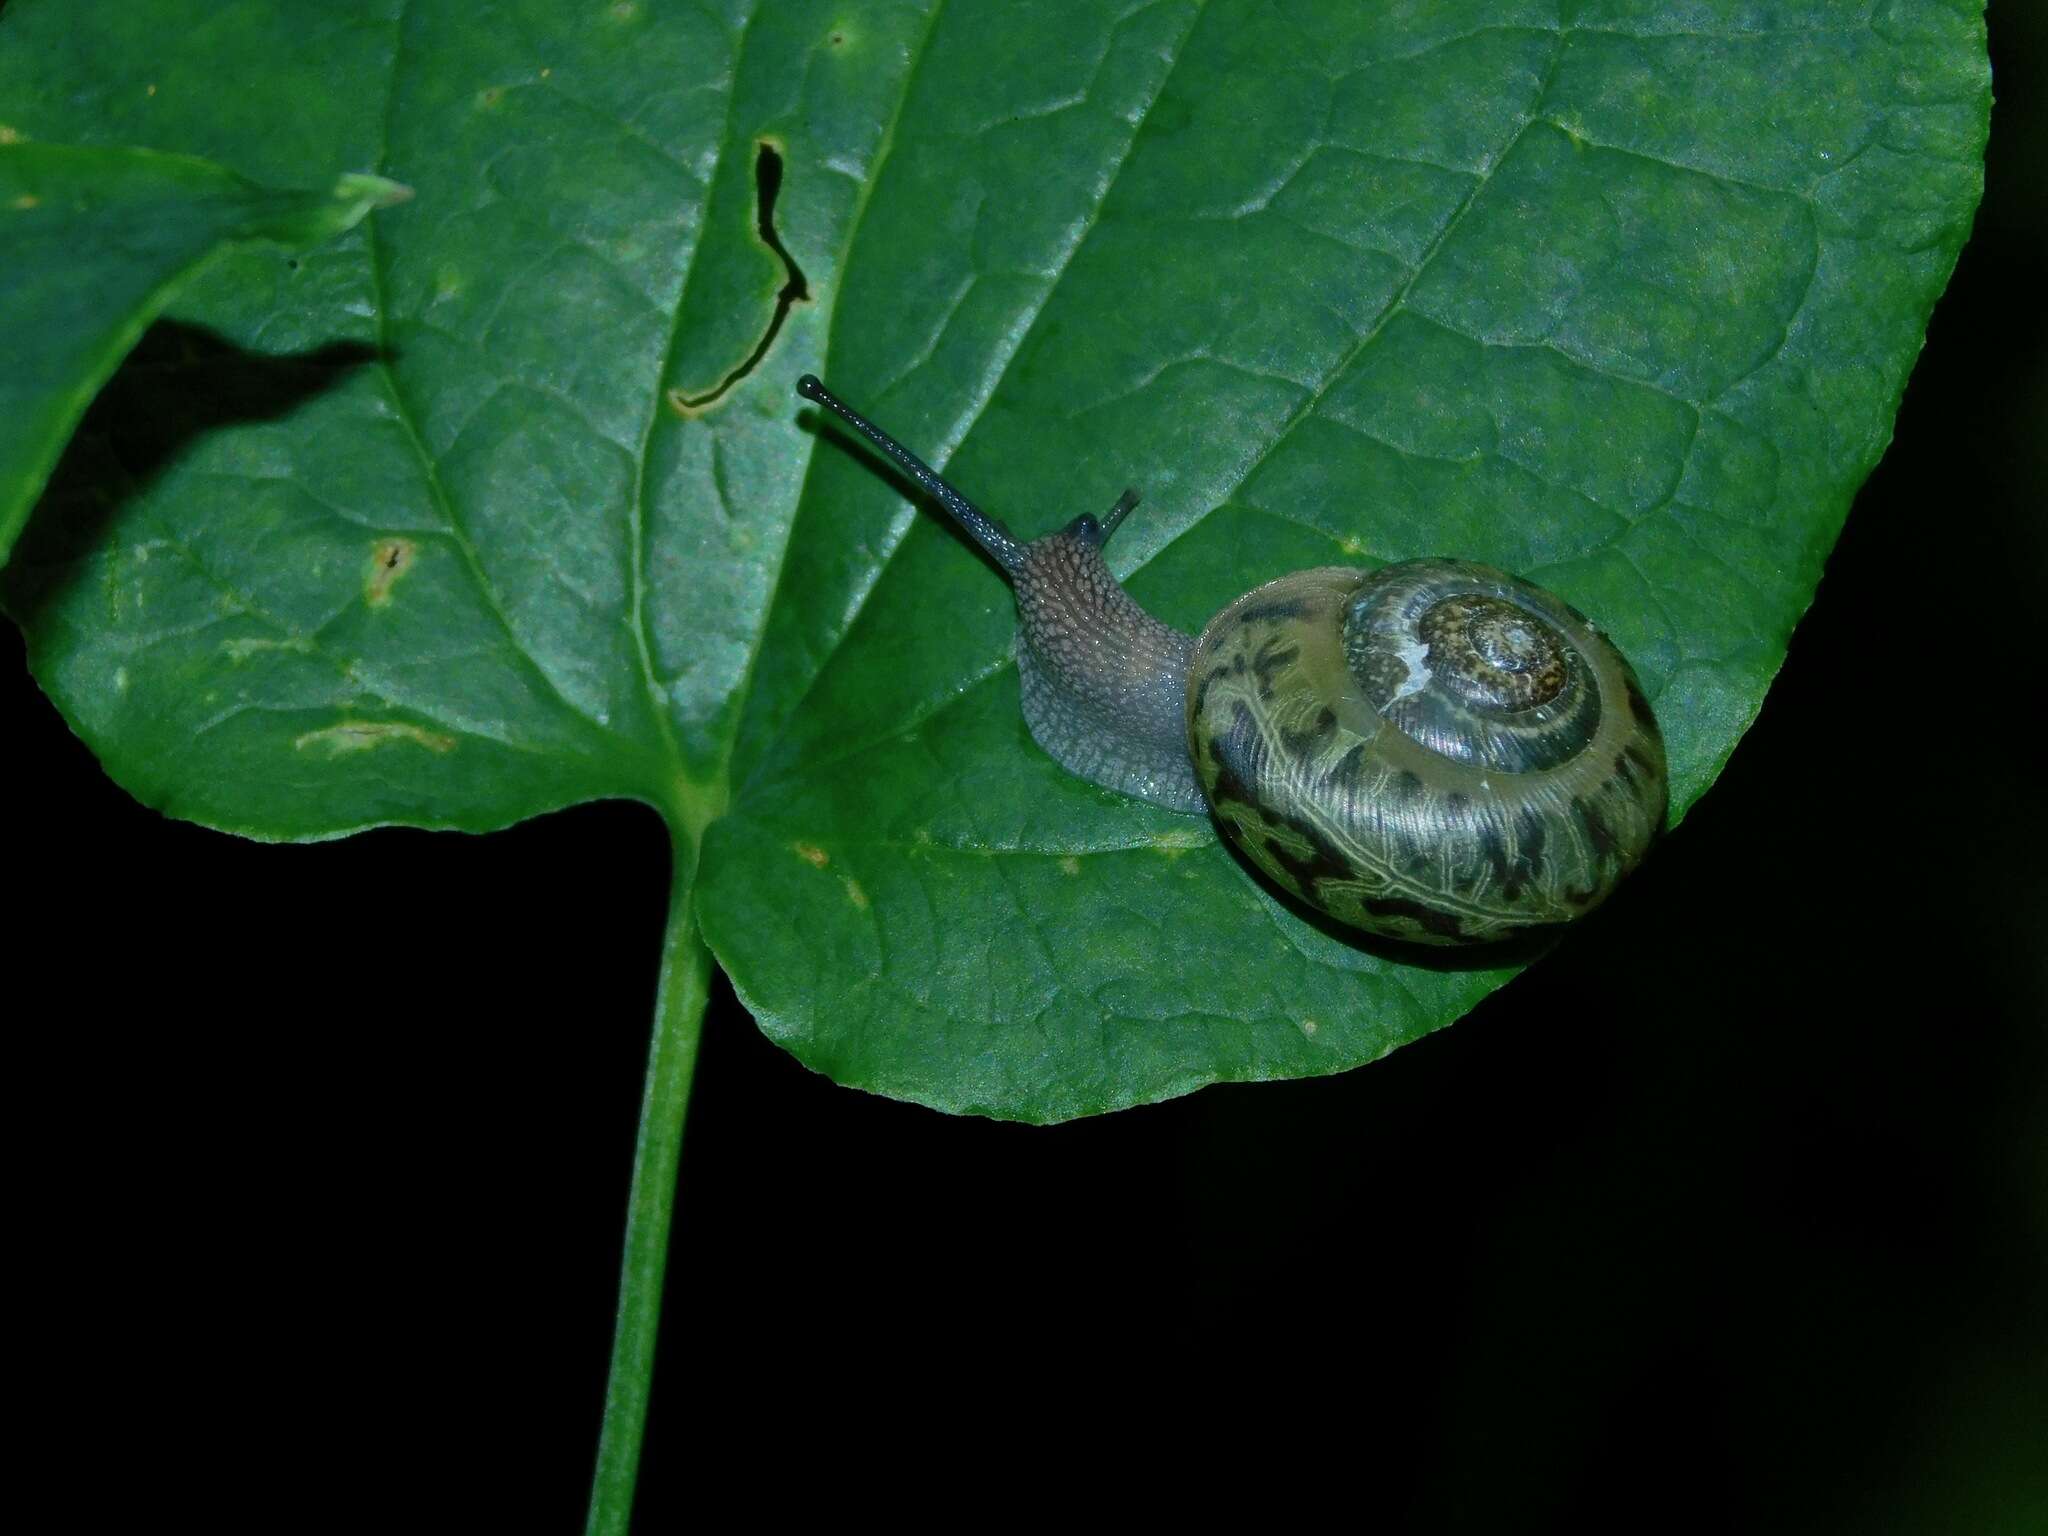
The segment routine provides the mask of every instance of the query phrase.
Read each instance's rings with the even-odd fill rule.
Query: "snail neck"
[[[1024,717],[1036,742],[1063,767],[1086,780],[1185,814],[1202,814],[1205,808],[1188,747],[1185,699],[1195,640],[1155,619],[1124,591],[1101,557],[1102,543],[1137,499],[1129,491],[1102,521],[1086,515],[1059,532],[1026,544],[1012,573],[1019,618],[1015,645]]]
[[[1186,726],[1186,694],[1195,641],[1155,620],[1124,592],[1101,557],[1102,546],[1138,502],[1137,492],[1127,490],[1102,518],[1084,515],[1054,534],[1023,544],[903,445],[833,394],[814,374],[800,377],[797,391],[841,419],[937,503],[1009,574],[1020,617],[1015,644],[1025,719],[1039,745],[1067,770],[1087,780],[1184,813],[1201,814],[1206,808],[1192,769]]]

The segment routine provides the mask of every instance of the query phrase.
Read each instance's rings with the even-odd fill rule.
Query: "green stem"
[[[624,1536],[629,1525],[653,1371],[662,1290],[685,1120],[709,984],[710,956],[696,930],[690,893],[695,871],[695,848],[679,838],[675,844],[673,884],[650,1053],[634,1160],[615,1333],[586,1536]]]

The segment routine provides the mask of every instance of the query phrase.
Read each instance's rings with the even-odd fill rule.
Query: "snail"
[[[1443,558],[1295,571],[1247,591],[1191,637],[1156,620],[1122,590],[1101,550],[1139,498],[1127,490],[1103,516],[1082,515],[1050,535],[1021,542],[890,436],[806,374],[797,390],[841,419],[942,506],[1010,578],[1019,614],[1015,648],[1023,716],[1036,743],[1062,767],[1086,780],[1182,813],[1212,813],[1221,832],[1277,887],[1344,924],[1381,936],[1436,945],[1488,942],[1553,927],[1595,908],[1642,858],[1665,818],[1668,776],[1659,725],[1628,661],[1587,619],[1552,593],[1486,565]]]

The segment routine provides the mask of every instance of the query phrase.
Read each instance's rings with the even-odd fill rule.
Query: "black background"
[[[807,1491],[900,1508],[1148,1510],[1167,1491],[1325,1499],[1382,1528],[2048,1531],[2048,830],[2039,747],[2048,652],[2047,16],[2009,0],[1992,15],[1997,104],[1986,202],[1910,387],[1892,451],[1863,492],[1770,700],[1716,787],[1614,906],[1470,1018],[1373,1066],[1328,1080],[1233,1088],[1049,1131],[955,1119],[831,1086],[762,1040],[721,982],[708,1018],[689,1131],[639,1525],[659,1530],[739,1497],[763,1515]],[[104,1471],[69,1488],[81,1513],[120,1486],[257,1529],[314,1507],[394,1528],[576,1529],[600,1405],[622,1215],[666,888],[664,832],[648,810],[594,805],[484,839],[388,831],[333,845],[266,848],[160,819],[116,791],[25,677],[11,626],[0,671],[16,812],[10,994],[17,1127],[15,1266],[40,1282],[24,1328],[64,1362],[48,1423]]]

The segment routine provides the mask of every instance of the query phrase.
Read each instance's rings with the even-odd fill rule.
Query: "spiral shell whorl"
[[[1386,567],[1361,584],[1342,619],[1347,662],[1376,711],[1408,736],[1443,757],[1515,774],[1556,766],[1575,755],[1598,733],[1602,692],[1588,665],[1586,650],[1566,639],[1565,628],[1590,633],[1586,620],[1547,592],[1486,566],[1429,558]]]
[[[1213,619],[1198,643],[1189,682],[1187,724],[1198,777],[1225,833],[1281,887],[1351,925],[1388,936],[1436,944],[1482,942],[1570,919],[1598,904],[1645,852],[1665,813],[1665,760],[1655,721],[1626,660],[1576,612],[1549,593],[1485,565],[1422,559],[1367,572],[1335,567],[1295,573],[1250,592]]]

